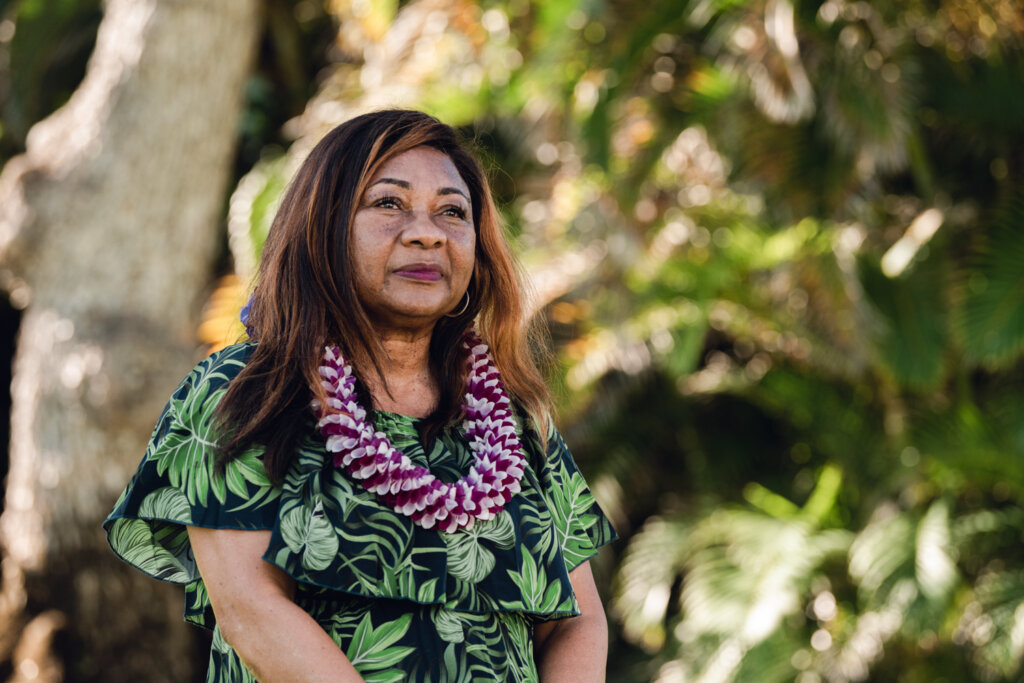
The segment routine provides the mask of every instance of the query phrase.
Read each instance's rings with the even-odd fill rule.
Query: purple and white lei
[[[487,520],[495,517],[519,490],[526,463],[513,419],[511,406],[500,377],[484,343],[472,331],[462,340],[470,365],[463,410],[463,427],[474,455],[474,462],[468,474],[452,484],[441,482],[426,468],[414,465],[410,459],[391,445],[386,436],[366,420],[366,410],[357,403],[355,392],[356,381],[351,367],[337,347],[326,347],[319,371],[327,397],[327,407],[319,411],[318,427],[325,439],[327,450],[334,454],[334,464],[341,468],[399,513],[411,517],[413,522],[426,529],[434,527],[449,533],[472,528],[476,520]]]

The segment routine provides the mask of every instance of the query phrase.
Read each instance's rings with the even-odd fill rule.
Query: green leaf
[[[191,509],[185,495],[178,488],[167,486],[158,489],[146,495],[139,507],[138,514],[140,518],[175,521],[185,524],[192,524]]]
[[[231,509],[232,512],[260,507],[280,497],[280,489],[271,482],[264,467],[262,459],[263,448],[252,448],[243,453],[226,465],[223,475],[215,472],[214,476],[218,478],[223,477],[229,490],[245,502]]]
[[[205,583],[202,579],[198,579],[188,584],[186,594],[192,598],[189,605],[192,610],[199,610],[209,606],[209,598]]]
[[[495,565],[495,555],[480,541],[491,541],[499,548],[508,549],[513,548],[515,541],[515,530],[509,514],[503,513],[490,520],[474,524],[473,528],[453,534],[444,534],[443,538],[448,548],[448,570],[451,575],[473,584],[478,583],[491,573]]]
[[[545,591],[543,599],[540,606],[540,611],[545,612],[553,612],[559,608],[559,599],[561,596],[561,585],[557,582],[551,582]]]
[[[976,603],[981,609],[967,611],[962,615],[958,630],[968,633],[974,633],[979,629],[990,636],[974,649],[973,654],[987,670],[997,670],[1008,680],[1018,680],[1021,667],[1019,632],[1021,619],[1024,614],[1024,571],[995,569],[982,576],[975,586]]]
[[[416,592],[417,600],[422,603],[427,603],[434,602],[436,598],[438,580],[436,577],[422,583]]]
[[[247,231],[235,231],[233,226],[230,245],[236,264],[249,264],[250,269],[258,261],[281,197],[287,184],[288,173],[288,156],[277,156],[260,160],[240,181],[231,199],[231,215],[232,225],[240,224],[249,226]],[[253,273],[242,273],[243,277],[249,277]]]
[[[599,520],[595,515],[586,514],[596,502],[579,472],[569,472],[563,462],[556,474],[557,485],[552,487],[550,493],[553,503],[551,509],[554,522],[560,536],[560,547],[568,568],[574,568],[593,554],[593,544],[586,532],[590,528]]]
[[[211,647],[213,651],[223,654],[227,654],[231,652],[231,647],[223,637],[221,630],[218,625],[214,627],[213,635],[211,643]]]
[[[217,500],[223,503],[227,494],[224,479],[215,473],[215,454],[217,446],[214,419],[215,410],[224,389],[211,393],[212,381],[221,374],[202,364],[192,372],[182,385],[191,387],[184,399],[172,399],[169,403],[170,430],[147,457],[156,461],[158,474],[166,474],[171,484],[183,490],[190,504],[206,506],[211,489]]]
[[[302,555],[302,565],[311,570],[318,571],[326,569],[336,558],[339,546],[339,539],[336,531],[324,514],[321,500],[317,499],[313,507],[303,506],[294,508],[282,516],[280,527],[283,540],[294,553]]]
[[[495,565],[495,555],[479,544],[475,538],[462,534],[446,534],[444,539],[448,547],[448,568],[450,575],[473,584],[478,583],[492,571]]]
[[[441,639],[449,643],[461,643],[465,641],[464,625],[458,614],[452,610],[440,609],[434,621],[437,633]]]
[[[405,672],[399,669],[397,670],[386,670],[365,674],[363,678],[368,683],[397,683],[407,680]]]
[[[153,577],[175,583],[187,583],[195,579],[195,564],[185,565],[182,555],[165,550],[155,539],[153,528],[145,520],[131,519],[118,519],[113,522],[108,533],[110,545],[120,557],[130,564]],[[172,546],[182,548],[181,535],[187,533],[183,527],[178,527],[175,538],[170,541]]]
[[[389,669],[395,667],[407,656],[414,651],[414,647],[395,646],[405,635],[411,623],[412,614],[406,614],[393,621],[387,622],[375,629],[372,625],[371,613],[367,613],[360,622],[353,635],[346,654],[353,665],[363,673]]]
[[[507,570],[508,575],[519,590],[522,598],[522,602],[526,609],[533,611],[544,611],[541,607],[548,587],[546,573],[543,568],[537,565],[530,553],[523,553],[520,571]]]
[[[1024,195],[1017,195],[1002,208],[983,246],[977,251],[965,277],[966,296],[959,320],[959,328],[963,336],[965,356],[970,360],[995,368],[1006,367],[1019,358],[1024,348],[1024,258]]]
[[[915,561],[917,580],[924,595],[932,600],[947,597],[956,584],[958,574],[952,553],[949,504],[940,499],[931,505],[918,526],[915,547],[916,554]]]
[[[948,341],[946,311],[948,307],[943,297],[947,268],[937,263],[937,259],[930,259],[925,263],[918,263],[898,278],[887,278],[876,263],[863,259],[859,262],[861,278],[865,291],[878,314],[879,328],[876,335],[876,352],[889,374],[902,385],[915,389],[922,390],[935,387],[945,378],[944,360]]]
[[[906,513],[894,512],[871,523],[858,535],[850,549],[849,570],[851,577],[857,582],[859,591],[865,600],[871,604],[884,601],[889,590],[900,580],[914,576],[915,523]]]

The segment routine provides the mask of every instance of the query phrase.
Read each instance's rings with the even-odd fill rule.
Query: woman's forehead
[[[468,187],[452,160],[447,154],[429,147],[422,146],[408,150],[385,161],[376,171],[370,180],[369,187],[385,182],[405,187],[418,186],[453,186],[468,195]]]

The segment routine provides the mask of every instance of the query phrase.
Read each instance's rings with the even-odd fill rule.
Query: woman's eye
[[[442,213],[444,215],[458,218],[462,220],[465,220],[467,213],[465,209],[461,207],[452,205],[445,208]]]
[[[375,207],[387,209],[396,209],[400,208],[400,201],[394,197],[387,196],[378,199],[373,202],[373,206]]]

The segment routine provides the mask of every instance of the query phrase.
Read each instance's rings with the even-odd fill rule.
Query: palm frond
[[[860,274],[865,293],[878,314],[882,327],[876,341],[876,351],[885,371],[903,386],[918,390],[934,388],[943,381],[946,372],[945,355],[949,340],[946,312],[947,306],[944,299],[946,270],[937,258],[931,258],[919,263],[899,277],[891,278],[883,274],[880,267],[866,258],[860,260]]]
[[[653,652],[661,648],[666,641],[666,624],[672,590],[685,561],[687,544],[691,531],[691,524],[685,520],[653,518],[633,538],[619,569],[613,600],[613,608],[622,622],[624,635],[632,641]]]
[[[1016,194],[999,211],[985,242],[976,252],[965,278],[967,291],[959,319],[959,328],[963,338],[965,356],[972,361],[981,363],[991,368],[1003,368],[1015,361],[1024,351],[1024,194]]]

